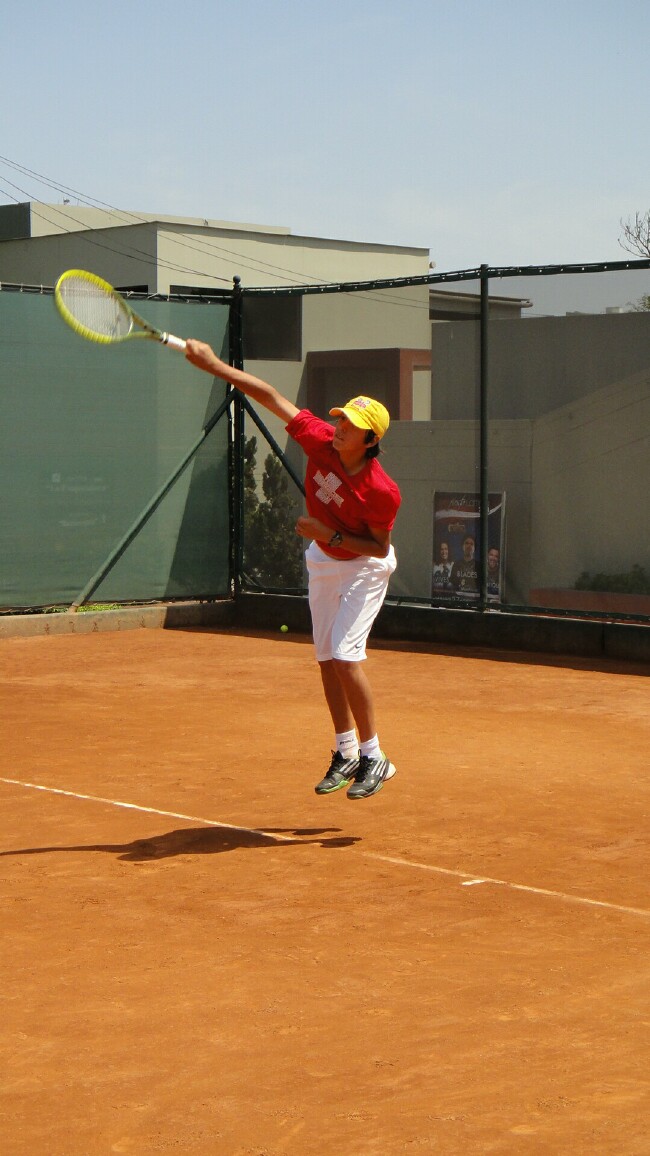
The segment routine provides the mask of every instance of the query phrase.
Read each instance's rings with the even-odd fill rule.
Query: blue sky
[[[650,7],[648,0],[293,0],[143,0],[46,4],[23,0],[4,14],[0,69],[3,114],[0,145],[0,204],[31,199],[58,202],[75,189],[74,199],[132,210],[289,226],[293,233],[428,247],[439,271],[478,266],[616,260],[626,257],[618,244],[621,219],[650,208],[650,150],[648,146]]]

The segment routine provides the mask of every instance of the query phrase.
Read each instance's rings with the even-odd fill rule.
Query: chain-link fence
[[[219,299],[149,299],[138,308],[161,328],[207,340],[225,357],[272,383],[289,399],[321,416],[360,393],[385,402],[392,418],[379,461],[400,486],[403,502],[393,535],[399,561],[388,600],[481,611],[503,609],[650,618],[650,557],[646,505],[650,471],[650,260],[576,267],[487,268],[378,282],[265,289],[236,288]],[[107,349],[86,344],[60,324],[50,293],[3,290],[0,294],[0,351],[2,355],[2,490],[0,607],[14,610],[95,600],[115,602],[226,597],[241,590],[304,591],[303,542],[293,530],[302,507],[303,454],[278,420],[202,376],[176,354],[148,343]]]
[[[650,260],[592,266],[473,270],[397,281],[291,290],[244,290],[243,345],[247,368],[270,381],[288,398],[322,416],[358,393],[376,397],[387,405],[393,417],[380,460],[402,489],[403,503],[393,535],[399,562],[390,590],[391,599],[481,610],[504,608],[640,617],[650,616],[650,560],[646,504],[650,477]],[[265,508],[247,490],[244,581],[251,588],[294,588],[298,571],[290,524],[302,498],[298,486],[286,476],[259,471],[263,454],[248,443],[247,481],[256,480]],[[302,469],[301,453],[274,419],[268,419],[271,432],[299,476]],[[275,326],[272,345],[264,346],[264,303],[272,303]],[[272,519],[286,505],[284,530]],[[274,531],[265,537],[261,511]]]

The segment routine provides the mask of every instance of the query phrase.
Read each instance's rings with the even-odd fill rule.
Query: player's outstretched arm
[[[287,424],[300,410],[268,383],[250,374],[229,365],[218,358],[209,344],[189,338],[186,344],[185,356],[192,364],[203,370],[228,382],[254,401],[268,409]]]

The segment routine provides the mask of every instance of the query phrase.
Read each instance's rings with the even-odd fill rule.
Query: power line
[[[0,160],[13,169],[31,177],[62,194],[69,194],[81,200],[90,208],[98,207],[109,212],[127,227],[130,224],[151,224],[150,220],[114,207],[55,181],[1,155]],[[190,244],[186,238],[181,239],[168,235],[167,240],[187,250],[203,253],[207,251],[222,256],[234,257],[239,265],[258,273],[270,271],[287,282],[300,275],[297,271],[259,259],[255,263],[236,250],[231,250],[218,245],[206,238],[201,247]],[[136,248],[126,251],[84,235],[86,241],[121,256],[133,259],[144,259],[147,264],[197,276],[206,276],[205,272],[171,262],[153,261],[150,254]],[[427,306],[400,297],[385,298],[385,301],[408,308],[423,309]],[[56,228],[62,227],[44,213],[35,209],[35,215]],[[89,231],[86,223],[66,213],[60,215],[80,225],[85,235]],[[34,199],[29,192],[5,178],[6,182],[30,200]],[[327,285],[323,279],[307,274],[313,285]],[[36,203],[57,213],[56,207],[45,205],[37,199]],[[215,277],[214,279],[230,284],[227,278]],[[62,229],[67,234],[78,230]],[[13,201],[17,199],[5,192]]]
[[[126,259],[138,260],[152,267],[163,267],[175,272],[189,274],[202,275],[200,271],[170,262],[157,261],[152,258],[150,253],[133,246],[127,249],[115,247],[104,242],[91,235],[95,230],[89,229],[87,223],[76,218],[67,213],[64,215],[66,220],[71,221],[81,226],[80,230],[61,228],[60,224],[45,213],[33,208],[34,215],[67,235],[79,232],[81,240],[86,243],[105,250]],[[35,201],[28,192],[10,182],[4,181],[28,197],[31,205],[38,205],[58,213],[56,206],[42,205],[41,201]],[[222,281],[226,284],[230,284],[229,279],[218,277],[213,279]],[[18,203],[17,199],[3,190],[13,200]]]

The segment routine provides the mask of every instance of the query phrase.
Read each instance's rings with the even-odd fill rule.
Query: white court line
[[[483,876],[479,879],[475,875],[463,872],[411,861],[399,858],[381,855],[370,852],[361,852],[367,857],[390,863],[395,865],[416,868],[422,870],[456,877],[470,882],[462,885],[490,884],[505,887],[509,889],[556,898],[567,902],[612,910],[646,917],[650,917],[650,910],[636,908],[592,899],[558,891],[520,884]]]
[[[650,910],[636,908],[587,898],[549,889],[541,888],[488,877],[413,861],[402,858],[361,851],[363,857],[397,866],[444,875],[467,881],[461,885],[491,884],[522,892],[550,897],[566,902],[650,918]],[[0,782],[62,796],[99,803],[126,809],[199,823],[206,826],[238,831],[267,838],[271,841],[283,841],[295,843],[295,837],[265,831],[258,828],[250,828],[204,818],[66,790],[18,780],[0,777]]]
[[[285,840],[291,842],[296,841],[288,836],[272,834],[263,831],[221,822],[213,821],[201,817],[157,809],[125,802],[46,786],[18,780],[0,777],[0,782],[72,798],[100,803],[122,808],[200,823],[204,825],[238,831],[245,833],[262,835],[272,840]]]

